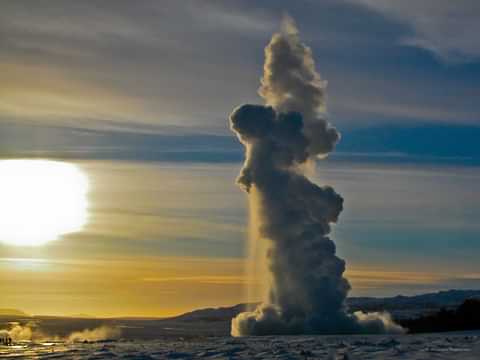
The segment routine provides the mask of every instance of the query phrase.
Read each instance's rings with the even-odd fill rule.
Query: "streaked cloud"
[[[352,296],[367,296],[373,292],[380,296],[412,295],[421,293],[438,291],[440,289],[466,289],[477,288],[480,284],[480,278],[477,273],[470,276],[465,276],[461,273],[455,272],[448,273],[436,272],[422,272],[394,271],[377,268],[354,268],[346,271],[347,276],[353,286]]]
[[[178,276],[172,277],[158,277],[144,278],[140,280],[148,282],[158,283],[169,282],[183,282],[196,283],[215,284],[219,284],[245,286],[249,283],[248,279],[244,276],[239,275],[235,276],[217,276],[192,276],[182,277]]]
[[[78,74],[69,73],[66,69],[60,70],[45,65],[0,63],[0,80],[2,84],[0,91],[0,113],[4,119],[30,121],[42,124],[56,124],[61,123],[82,126],[85,119],[115,119],[119,121],[129,121],[143,113],[142,100],[117,93],[111,89],[103,88],[99,85],[93,85],[83,81]],[[141,117],[145,120],[149,117],[145,114]]]
[[[274,21],[266,14],[248,12],[191,1],[179,3],[174,1],[146,2],[132,7],[130,2],[120,1],[79,3],[74,1],[45,2],[34,12],[27,11],[31,6],[26,2],[19,1],[5,5],[1,14],[2,48],[0,52],[0,70],[3,80],[0,121],[27,117],[61,124],[78,118],[80,127],[84,125],[82,119],[164,125],[182,124],[191,126],[198,122],[209,123],[224,115],[211,113],[212,101],[222,108],[225,98],[219,93],[213,98],[217,84],[225,75],[211,76],[224,66],[231,76],[238,77],[238,70],[228,67],[226,58],[234,56],[232,52],[224,52],[220,58],[214,54],[242,35],[266,31]],[[27,70],[20,79],[15,75]],[[18,67],[12,73],[13,63]],[[239,89],[229,89],[237,94]]]
[[[362,4],[391,18],[395,21],[404,23],[411,27],[412,34],[401,37],[401,43],[405,45],[419,47],[430,51],[447,62],[477,61],[480,57],[480,46],[477,35],[480,31],[480,25],[478,20],[480,16],[480,8],[477,0],[458,0],[454,1],[444,0],[423,0],[419,1],[411,0],[394,1],[384,0],[348,0],[354,3]]]
[[[475,14],[466,0],[456,10],[450,10],[454,3],[425,1],[406,5],[376,0],[355,0],[339,2],[328,0],[313,2],[266,1],[246,4],[234,1],[145,1],[134,6],[128,1],[39,1],[33,5],[25,0],[4,3],[0,17],[0,79],[2,83],[0,106],[0,122],[34,121],[38,124],[63,125],[97,129],[105,127],[131,131],[143,131],[158,127],[186,127],[209,132],[227,134],[225,115],[239,102],[257,102],[258,75],[261,71],[264,47],[284,12],[291,12],[317,55],[316,61],[322,77],[329,81],[328,109],[336,124],[352,126],[369,124],[410,121],[476,122],[480,109],[473,99],[477,96],[475,68],[456,70],[430,63],[431,56],[413,51],[411,47],[398,46],[398,42],[412,37],[437,42],[449,47],[458,44],[470,58],[477,53],[476,47],[469,51],[470,41],[470,19],[463,24],[464,12]],[[432,25],[433,30],[408,30],[410,12]],[[458,26],[466,31],[437,39],[432,34],[448,20],[445,33]],[[454,13],[453,20],[446,15]]]

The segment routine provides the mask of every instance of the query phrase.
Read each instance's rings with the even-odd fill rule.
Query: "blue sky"
[[[423,152],[455,156],[471,152],[478,155],[478,147],[472,135],[478,133],[480,62],[480,48],[477,41],[479,8],[476,1],[463,0],[455,2],[432,0],[392,2],[384,0],[304,1],[147,1],[133,5],[128,1],[39,1],[33,9],[29,2],[18,1],[6,3],[1,15],[0,62],[3,98],[0,102],[1,152],[11,156],[27,144],[33,148],[32,133],[36,134],[38,147],[51,147],[59,141],[58,136],[44,135],[39,127],[62,127],[63,147],[75,146],[79,139],[89,138],[90,152],[95,150],[94,142],[104,147],[104,141],[98,132],[114,130],[136,134],[140,132],[167,134],[211,134],[230,136],[225,119],[232,108],[244,102],[260,102],[256,92],[263,62],[263,49],[272,33],[278,29],[281,16],[287,12],[296,19],[304,40],[312,47],[319,72],[328,83],[328,109],[330,120],[345,136],[342,150],[357,152],[408,152],[410,136],[416,149],[429,128],[444,135],[429,140]],[[470,146],[462,151],[444,141],[450,132],[449,127]],[[400,133],[402,146],[381,138],[386,131],[389,140]],[[12,135],[12,127],[33,128]],[[97,134],[81,133],[84,129],[96,130]],[[365,142],[365,135],[374,140]]]

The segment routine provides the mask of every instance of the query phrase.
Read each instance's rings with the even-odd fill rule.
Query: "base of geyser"
[[[385,312],[364,313],[360,311],[352,314],[348,314],[343,312],[336,314],[328,314],[321,317],[312,316],[306,317],[292,317],[287,320],[282,315],[280,309],[273,305],[269,305],[261,304],[254,311],[241,313],[232,320],[231,329],[231,335],[235,337],[244,336],[290,335],[366,334],[401,334],[405,333],[405,329],[395,323],[389,314]]]

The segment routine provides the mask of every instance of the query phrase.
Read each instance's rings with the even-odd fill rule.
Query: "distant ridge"
[[[0,316],[13,316],[26,317],[30,317],[30,315],[20,310],[16,309],[0,309]]]
[[[426,311],[435,311],[444,308],[450,308],[458,306],[468,299],[480,299],[480,290],[448,290],[411,296],[398,295],[393,297],[353,297],[347,298],[347,304],[351,312],[358,311],[390,311],[394,316],[401,317],[408,317],[417,315]],[[169,319],[169,320],[188,321],[229,321],[238,314],[244,311],[248,307],[256,306],[255,302],[250,304],[240,304],[230,307],[208,308],[195,310]]]
[[[234,306],[230,307],[208,308],[195,310],[190,312],[185,313],[176,317],[168,318],[169,320],[186,321],[221,321],[226,319],[230,320],[234,317],[239,313],[245,311],[249,307],[254,307],[256,303],[250,304],[238,304]]]
[[[447,290],[411,296],[398,295],[393,297],[378,298],[372,297],[356,297],[348,298],[347,301],[348,305],[353,309],[376,310],[380,307],[386,310],[397,310],[405,308],[422,308],[426,309],[431,308],[436,308],[457,306],[468,299],[480,299],[480,290]]]

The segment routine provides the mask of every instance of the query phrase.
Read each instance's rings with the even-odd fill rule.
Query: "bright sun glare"
[[[75,165],[63,162],[44,160],[0,160],[0,242],[11,245],[22,246],[38,246],[57,239],[62,235],[80,230],[86,224],[88,203],[87,196],[89,185],[87,176]]]

